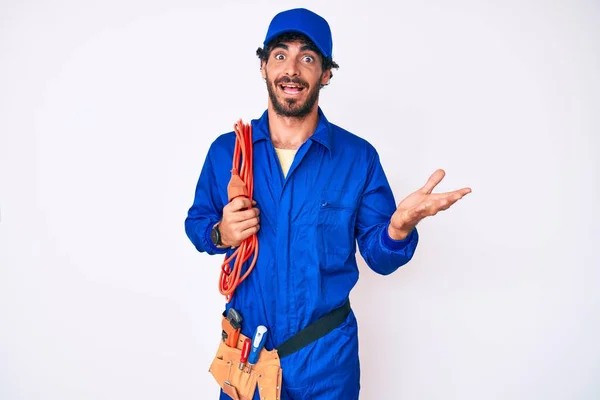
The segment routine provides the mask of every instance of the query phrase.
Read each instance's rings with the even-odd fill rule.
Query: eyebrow
[[[317,51],[316,47],[311,45],[305,44],[300,49],[300,51],[311,51],[315,53],[317,53]],[[283,43],[278,43],[273,46],[273,50],[277,48],[280,48],[285,50],[289,50],[289,46]]]
[[[302,46],[300,50],[301,51],[311,51],[317,53],[317,50],[314,46],[306,44],[307,45]]]

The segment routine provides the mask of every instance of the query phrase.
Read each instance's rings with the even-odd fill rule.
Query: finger
[[[407,211],[406,218],[410,223],[415,225],[423,219],[427,217],[436,215],[438,212],[446,210],[463,197],[459,192],[452,192],[447,194],[434,195],[430,195],[427,200],[421,203],[417,206]]]
[[[466,195],[472,192],[471,188],[467,187],[460,189],[456,192],[459,192],[461,195],[461,197]]]
[[[451,192],[447,192],[434,194],[429,195],[436,200],[450,198],[454,198],[459,199],[472,192],[470,188],[464,188],[462,189],[456,190]]]
[[[252,204],[251,200],[246,197],[241,196],[233,199],[226,207],[226,209],[227,207],[229,212],[236,212],[245,209],[250,208],[251,204]]]
[[[448,192],[448,194],[453,195],[457,195],[460,197],[462,197],[470,193],[471,193],[471,189],[467,187],[465,188],[464,188],[450,192]]]
[[[247,204],[242,198],[239,198],[239,202],[236,198],[224,208],[223,214],[225,219],[231,222],[235,222],[251,218],[258,215],[256,209],[248,209],[247,207],[243,207]],[[240,214],[245,213],[247,214]]]
[[[435,213],[446,210],[450,207],[460,199],[460,197],[455,197],[453,198],[448,198],[440,200],[438,204],[436,205],[435,209]]]
[[[259,216],[260,214],[260,209],[256,208],[251,208],[253,209],[249,209],[232,213],[230,217],[232,222],[239,222],[248,220]]]
[[[440,199],[429,208],[429,212],[433,215],[437,214],[437,212],[446,210],[454,204],[463,197],[460,193],[454,193],[453,195]]]
[[[467,194],[471,193],[471,190],[467,188],[467,190],[461,190],[454,193],[454,196],[450,196],[446,199],[445,200],[449,203],[445,206],[444,210],[448,208],[464,197]]]
[[[260,221],[258,217],[256,217],[243,221],[239,222],[235,228],[237,230],[242,231],[242,232],[259,224]]]
[[[421,191],[427,194],[431,194],[433,190],[441,181],[444,177],[446,172],[442,169],[438,169],[431,175],[426,183],[421,189]]]
[[[239,237],[241,238],[240,241],[243,241],[249,237],[257,233],[260,229],[260,225],[256,225],[252,227],[245,230],[241,233]]]

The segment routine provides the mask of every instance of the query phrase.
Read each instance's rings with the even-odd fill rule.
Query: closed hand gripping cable
[[[229,202],[238,197],[242,196],[253,200],[253,155],[252,128],[250,124],[244,124],[240,119],[234,126],[236,138],[230,181],[228,185],[228,196]],[[219,280],[219,292],[226,297],[228,303],[231,299],[236,289],[241,282],[250,274],[256,263],[258,255],[258,244],[257,235],[253,234],[242,242],[232,255],[226,256],[221,268]],[[253,256],[254,256],[252,261],[242,276],[242,266]],[[249,207],[252,208],[252,201]],[[233,267],[230,266],[233,260]]]

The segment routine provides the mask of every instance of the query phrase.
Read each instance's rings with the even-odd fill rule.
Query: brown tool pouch
[[[327,314],[306,327],[273,350],[269,351],[262,349],[258,360],[249,373],[247,364],[242,371],[239,367],[242,347],[247,336],[240,334],[235,348],[226,344],[227,339],[231,336],[237,337],[238,331],[232,332],[224,316],[223,328],[226,333],[225,341],[221,341],[216,355],[209,370],[224,392],[235,400],[251,400],[258,385],[261,400],[279,400],[281,392],[282,374],[280,359],[292,354],[329,333],[345,321],[352,310],[348,299],[343,305]]]
[[[240,333],[236,348],[228,346],[221,341],[215,357],[211,364],[209,371],[223,390],[227,394],[234,400],[252,400],[257,386],[262,400],[279,400],[281,393],[282,371],[277,350],[268,351],[263,348],[260,353],[258,361],[250,369],[247,363],[242,370],[239,369],[242,345],[247,337]]]

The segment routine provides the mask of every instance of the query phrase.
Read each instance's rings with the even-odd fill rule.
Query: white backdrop
[[[272,15],[283,9],[305,5],[329,19],[334,35],[334,57],[341,66],[320,99],[328,119],[368,139],[378,150],[397,200],[421,186],[438,166],[447,170],[440,192],[470,185],[474,191],[450,210],[420,224],[421,242],[413,261],[388,277],[377,276],[360,261],[361,278],[351,297],[359,322],[363,399],[600,399],[600,259],[598,255],[600,186],[600,4],[596,1],[372,1],[366,2],[274,1],[238,2],[110,0],[100,2],[3,0],[0,4],[0,400],[157,399],[215,399],[218,389],[206,369],[214,354],[223,302],[216,288],[220,258],[197,253],[185,235],[183,223],[208,146],[217,135],[230,130],[237,118],[257,118],[266,106],[267,96],[254,52],[261,43]]]

